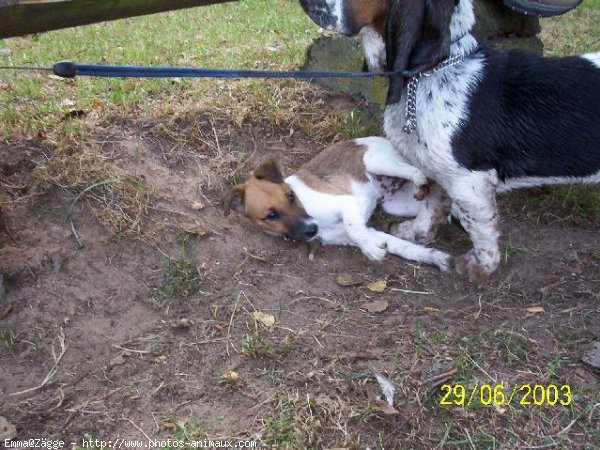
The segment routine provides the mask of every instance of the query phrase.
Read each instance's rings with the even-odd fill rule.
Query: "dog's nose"
[[[315,223],[308,225],[305,231],[305,236],[306,240],[312,239],[312,238],[316,236],[318,232],[318,227]]]

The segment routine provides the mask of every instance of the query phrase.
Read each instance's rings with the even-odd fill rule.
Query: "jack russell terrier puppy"
[[[430,196],[437,197],[440,193],[434,192],[428,193],[427,180],[423,173],[403,160],[389,140],[378,137],[367,137],[331,145],[299,169],[297,173],[284,179],[277,164],[272,160],[261,165],[252,172],[249,180],[232,188],[224,200],[224,208],[226,216],[232,210],[242,214],[268,233],[292,240],[309,242],[309,249],[315,250],[310,244],[316,242],[326,245],[357,245],[368,259],[379,261],[388,252],[407,259],[437,266],[441,271],[449,271],[452,259],[449,254],[407,241],[366,226],[379,201],[386,213],[403,217],[414,217]],[[448,212],[440,209],[439,214],[444,215]]]

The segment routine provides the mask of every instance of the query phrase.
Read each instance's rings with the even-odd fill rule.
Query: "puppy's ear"
[[[451,18],[455,8],[456,0],[398,0],[392,4],[386,31],[386,55],[388,70],[411,74],[430,69],[447,57],[450,49],[450,26]],[[395,76],[390,79],[387,104],[393,104],[399,101],[405,78],[404,76]]]
[[[272,159],[266,161],[252,171],[253,176],[258,179],[268,181],[279,184],[283,183],[284,179],[280,168],[276,161]]]
[[[228,216],[232,210],[239,213],[243,213],[245,210],[245,186],[241,184],[232,188],[225,196],[223,200],[223,208],[225,216]]]

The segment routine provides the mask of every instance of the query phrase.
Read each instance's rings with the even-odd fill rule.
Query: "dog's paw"
[[[456,272],[461,275],[468,275],[470,282],[477,284],[481,284],[485,282],[493,271],[481,264],[475,254],[474,250],[470,250],[470,251],[455,259],[454,264]]]
[[[421,201],[425,199],[429,193],[429,188],[428,184],[421,184],[419,185],[415,184],[413,193],[414,197],[416,200]]]
[[[387,253],[387,245],[385,240],[377,238],[370,238],[369,240],[362,244],[360,246],[362,253],[369,259],[375,261],[380,261],[384,258]]]

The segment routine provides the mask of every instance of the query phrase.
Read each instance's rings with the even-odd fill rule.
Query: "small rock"
[[[202,203],[197,201],[192,204],[192,209],[196,210],[200,210],[204,208],[206,206]]]
[[[582,357],[582,361],[587,364],[596,369],[600,369],[600,342],[597,341],[592,344],[591,348],[584,353]]]

